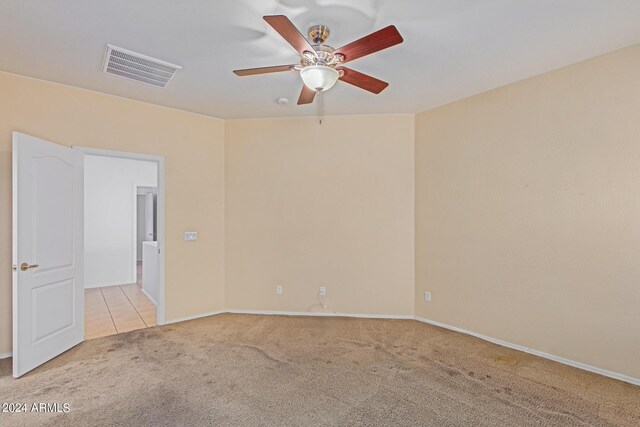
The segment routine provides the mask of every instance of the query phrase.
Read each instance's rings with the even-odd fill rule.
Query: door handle
[[[27,271],[27,270],[39,267],[39,265],[37,264],[30,265],[26,263],[23,262],[20,266],[20,270],[23,271]]]

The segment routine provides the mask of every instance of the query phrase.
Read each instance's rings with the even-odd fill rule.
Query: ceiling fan
[[[404,42],[395,26],[391,25],[337,49],[325,44],[330,32],[328,27],[321,25],[309,27],[307,40],[284,14],[264,16],[264,20],[276,30],[300,55],[300,63],[296,64],[234,70],[235,75],[245,76],[287,71],[299,71],[304,84],[298,100],[298,105],[312,103],[317,92],[321,92],[331,89],[338,79],[373,93],[378,94],[387,87],[388,83],[346,67],[343,64]]]

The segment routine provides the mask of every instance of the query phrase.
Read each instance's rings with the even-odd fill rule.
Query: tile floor
[[[138,283],[118,286],[110,286],[85,290],[85,339],[91,339],[149,327],[156,325],[156,308],[142,292]]]

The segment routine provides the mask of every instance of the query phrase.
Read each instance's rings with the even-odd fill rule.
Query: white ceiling
[[[323,97],[325,114],[409,113],[423,110],[640,42],[640,0],[214,0],[0,0],[0,70],[11,72],[222,118],[231,118],[317,115],[319,105],[299,106],[295,104],[302,84],[297,73],[291,72],[240,78],[231,73],[233,69],[296,63],[298,54],[261,19],[264,14],[286,14],[304,34],[313,23],[329,25],[332,32],[328,44],[338,47],[390,24],[395,24],[405,39],[403,44],[350,63],[350,67],[389,82],[391,86],[377,96],[340,82]],[[134,51],[184,66],[166,89],[160,89],[101,73],[101,67],[107,42]],[[285,107],[274,102],[281,95],[292,101]]]

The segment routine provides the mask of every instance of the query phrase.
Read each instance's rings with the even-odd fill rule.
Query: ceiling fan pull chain
[[[318,94],[319,118],[319,124],[321,127],[324,114],[324,106],[323,97],[324,99],[323,93],[321,90]]]

